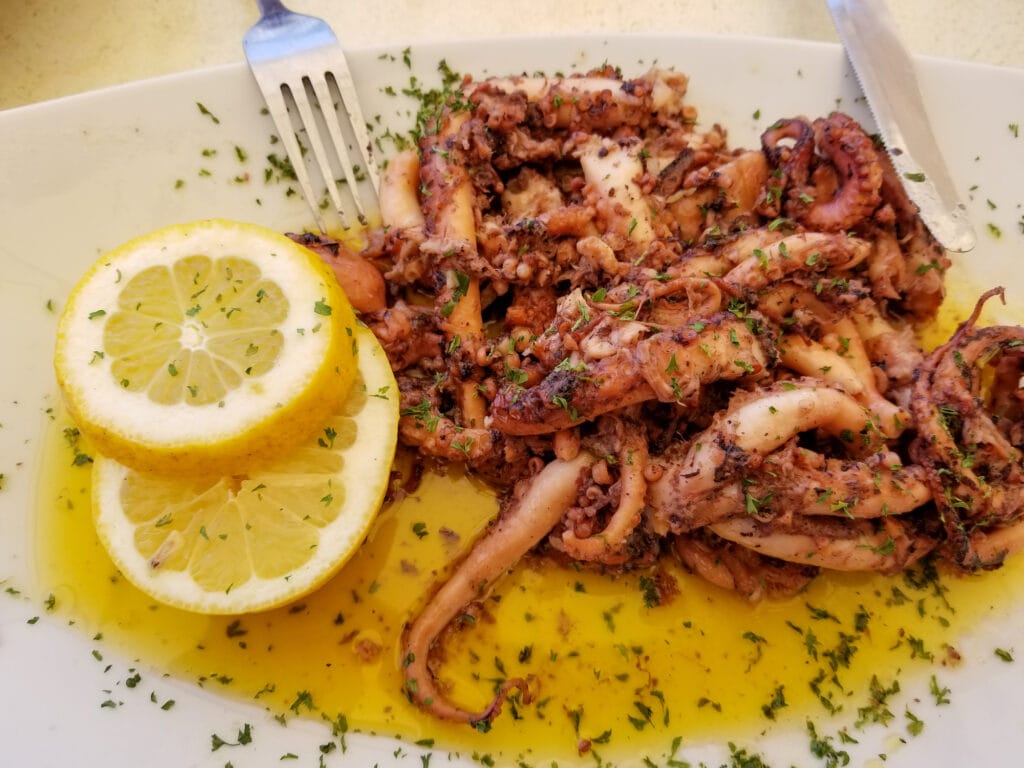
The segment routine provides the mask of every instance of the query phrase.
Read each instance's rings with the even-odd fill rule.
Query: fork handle
[[[258,6],[262,17],[266,17],[289,12],[280,0],[255,0]]]

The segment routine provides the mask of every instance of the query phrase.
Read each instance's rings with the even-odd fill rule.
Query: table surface
[[[253,0],[3,0],[0,20],[0,110],[143,78],[243,60],[241,36],[259,17]],[[746,35],[837,42],[824,0],[561,0],[520,0],[502,3],[483,3],[478,0],[372,0],[365,2],[330,0],[293,0],[294,9],[327,19],[348,47],[403,46],[449,39],[564,34],[660,34],[673,33]],[[1024,69],[1024,0],[888,0],[902,40],[913,53]]]

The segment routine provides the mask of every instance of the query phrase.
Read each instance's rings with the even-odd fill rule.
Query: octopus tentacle
[[[477,112],[493,131],[507,130],[525,121],[527,104],[539,108],[541,122],[545,128],[593,132],[612,129],[624,125],[643,126],[651,122],[652,116],[671,117],[683,115],[687,108],[683,101],[688,79],[680,73],[659,69],[653,69],[640,77],[627,81],[609,76],[611,72],[597,71],[580,76],[558,77],[496,77],[466,84],[463,92],[477,107]]]
[[[627,540],[641,521],[641,514],[644,507],[647,484],[645,472],[649,460],[646,435],[634,426],[618,421],[615,426],[620,445],[617,455],[617,465],[620,469],[619,488],[619,504],[602,531],[580,539],[572,528],[564,531],[558,544],[559,548],[578,560],[603,562],[609,564],[622,563]]]
[[[624,321],[611,317],[592,319],[593,327],[576,343],[573,355],[564,357],[540,383],[528,388],[508,385],[498,392],[490,407],[491,426],[513,435],[534,435],[551,433],[611,411],[653,399],[692,406],[702,386],[715,381],[761,378],[771,362],[763,344],[768,334],[755,335],[748,324],[726,311],[687,326],[663,331],[642,339],[648,328],[641,323]]]
[[[789,186],[802,187],[806,184],[809,174],[809,167],[814,154],[815,145],[813,128],[806,118],[791,118],[778,121],[761,135],[762,150],[770,165],[778,169],[778,173],[768,177],[765,191],[759,205],[759,212],[764,216],[774,218],[781,215],[784,191]]]
[[[626,350],[588,365],[572,364],[553,371],[535,386],[525,389],[512,386],[500,390],[491,404],[490,417],[492,427],[512,435],[541,435],[553,433],[598,417],[603,414],[655,398],[655,393],[635,365],[629,365],[630,352]]]
[[[778,122],[762,135],[762,148],[767,160],[778,170],[777,178],[770,177],[760,209],[763,215],[779,215],[781,199],[786,214],[808,228],[830,232],[845,231],[868,219],[882,202],[883,164],[872,140],[854,119],[838,111],[809,125],[803,117]],[[827,158],[828,164],[819,163]]]
[[[401,417],[399,428],[399,434],[405,444],[416,447],[426,455],[452,462],[466,461],[471,464],[490,456],[503,437],[498,431],[479,428],[465,428],[458,425],[450,419],[434,413],[426,413],[430,421],[429,427],[422,418],[410,415]]]
[[[804,517],[791,527],[763,524],[752,518],[735,517],[712,525],[710,529],[719,536],[767,556],[782,560],[841,571],[877,571],[893,573],[913,564],[934,548],[936,540],[913,531],[913,527],[894,518],[884,518],[881,528],[864,521],[814,520]]]
[[[765,597],[773,598],[790,596],[803,590],[819,572],[819,568],[799,563],[793,563],[761,555],[752,549],[727,541],[705,529],[691,535],[674,537],[673,550],[685,567],[716,586],[739,593],[754,603]]]
[[[354,308],[361,313],[370,313],[384,310],[386,306],[386,292],[384,278],[375,266],[343,243],[333,239],[308,233],[288,234],[291,239],[315,253],[332,269],[339,284]]]
[[[1017,519],[1009,524],[988,530],[977,530],[972,533],[970,539],[970,547],[973,557],[973,561],[979,565],[984,564],[990,567],[1001,563],[1011,554],[1024,550],[1024,519]]]
[[[848,230],[869,217],[881,203],[882,168],[874,143],[857,122],[847,115],[837,112],[826,118],[815,120],[813,125],[818,149],[829,159],[838,177],[838,188],[834,193],[822,182],[811,188],[791,188],[786,210],[801,223],[813,229],[837,232]]]
[[[771,339],[767,333],[755,334],[748,323],[727,312],[722,312],[687,325],[655,334],[637,343],[635,358],[639,370],[660,401],[692,406],[697,400],[701,387],[714,381],[746,379],[756,380],[764,376],[771,363]]]
[[[815,429],[823,429],[846,444],[848,451],[869,455],[880,447],[881,440],[866,410],[850,396],[838,390],[823,386],[813,380],[784,382],[769,388],[759,395],[747,398],[740,396],[738,407],[729,409],[723,420],[740,451],[766,453],[776,449],[800,432]]]
[[[878,427],[889,439],[898,437],[910,421],[910,415],[881,394],[863,343],[855,325],[846,317],[832,323],[834,332],[829,335],[834,347],[794,334],[785,335],[779,346],[781,364],[805,376],[818,376],[828,383],[838,386],[859,400],[874,416]]]
[[[442,632],[471,603],[482,599],[502,575],[551,530],[575,497],[580,474],[597,460],[587,452],[581,452],[571,461],[554,460],[529,482],[526,491],[476,544],[408,628],[403,639],[402,660],[406,693],[419,706],[440,718],[473,724],[489,720],[497,715],[506,696],[515,688],[526,691],[527,681],[519,679],[507,681],[489,705],[479,712],[471,712],[451,703],[439,685],[429,665],[431,652]]]
[[[909,513],[933,498],[924,468],[915,465],[901,466],[898,459],[889,452],[881,452],[864,461],[853,461],[826,456],[790,443],[784,448],[767,456],[761,461],[752,460],[743,466],[741,479],[735,480],[721,479],[712,492],[688,500],[676,507],[670,520],[672,533],[685,533],[734,516],[753,516],[760,520],[787,521],[798,515],[820,515],[848,519],[875,519]]]
[[[806,232],[789,236],[762,248],[751,251],[747,257],[726,273],[722,281],[737,293],[761,290],[798,272],[823,272],[827,270],[851,270],[866,259],[870,252],[870,243],[859,238],[820,232]]]
[[[398,300],[388,308],[362,317],[383,347],[394,371],[400,371],[424,360],[440,358],[443,338],[438,320],[433,311]]]
[[[919,435],[910,448],[916,460],[929,469],[929,476],[946,530],[953,560],[965,568],[991,567],[1000,563],[987,561],[975,544],[976,535],[1016,520],[1024,513],[1024,456],[1018,447],[1024,438],[1018,394],[1024,358],[1024,328],[999,326],[979,328],[975,327],[985,301],[1004,292],[1000,287],[984,293],[970,316],[947,343],[936,349],[925,361],[913,391],[912,408]],[[995,371],[995,381],[985,384],[985,370]],[[982,396],[983,385],[993,394],[991,404]],[[997,399],[1002,392],[1012,392],[1013,396]],[[988,410],[994,405],[1005,411],[1001,413]]]
[[[422,148],[424,160],[420,168],[420,175],[427,192],[424,198],[426,239],[420,246],[421,252],[434,255],[438,260],[473,261],[477,259],[476,220],[476,201],[464,153],[458,140],[470,117],[467,112],[448,111],[442,118],[438,132],[425,137]],[[445,318],[444,330],[448,344],[455,344],[472,354],[482,336],[483,326],[479,278],[450,267],[446,269],[443,287],[437,299]],[[458,385],[457,395],[464,423],[469,426],[482,426],[486,415],[484,405],[477,392],[477,381],[468,377]]]
[[[723,480],[740,472],[749,464],[759,461],[804,431],[821,428],[845,443],[851,452],[869,455],[881,446],[879,433],[873,428],[870,413],[850,395],[811,379],[795,382],[782,382],[754,395],[735,396],[726,412],[716,415],[710,427],[689,441],[685,451],[664,456],[665,470],[660,479],[650,485],[648,499],[652,514],[652,528],[660,535],[685,529],[686,521],[719,487]],[[720,501],[720,515],[733,508],[733,501]]]

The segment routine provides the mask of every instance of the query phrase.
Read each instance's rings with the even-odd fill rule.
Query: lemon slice
[[[200,613],[235,614],[266,609],[294,600],[325,582],[359,547],[381,504],[387,487],[397,439],[399,395],[387,358],[370,331],[357,328],[358,372],[355,385],[339,410],[323,422],[316,435],[278,459],[242,473],[216,477],[172,477],[137,472],[112,459],[96,455],[93,470],[93,512],[98,535],[121,572],[140,589],[163,603]]]
[[[280,234],[258,226],[222,220],[210,220],[165,228],[131,241],[100,258],[73,289],[59,323],[55,356],[56,374],[72,418],[98,451],[137,469],[162,472],[229,471],[258,457],[278,454],[310,434],[341,403],[355,376],[352,336],[356,324],[354,314],[331,272],[314,254]]]

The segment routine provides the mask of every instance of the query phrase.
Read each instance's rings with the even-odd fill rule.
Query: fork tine
[[[321,110],[325,116],[325,123],[337,156],[340,162],[344,176],[347,182],[358,212],[360,221],[365,223],[366,213],[360,196],[358,192],[358,181],[338,120],[334,119],[335,111],[332,98],[326,78],[309,76],[309,81],[317,98]],[[356,131],[355,116],[350,116],[354,133]],[[336,201],[336,205],[341,212],[340,203]],[[331,188],[336,187],[332,179]]]
[[[318,166],[329,195],[336,209],[343,215],[343,206],[330,162],[306,87],[306,81],[310,78],[304,78],[296,82],[286,83],[298,112],[301,124],[306,133],[315,160]],[[325,111],[323,116],[329,127],[332,123],[333,114]],[[321,102],[321,111],[323,107]]]
[[[262,89],[268,110],[277,130],[279,138],[283,144],[303,194],[310,209],[320,232],[326,234],[327,230],[314,194],[311,182],[305,166],[302,152],[294,131],[281,85]]]
[[[364,118],[343,49],[334,33],[323,19],[292,12],[279,0],[257,0],[262,17],[243,37],[243,46],[253,74],[263,94],[300,186],[320,230],[325,231],[323,210],[314,195],[311,180],[296,132],[303,131],[329,195],[347,229],[346,210],[350,196],[361,224],[367,224],[365,194],[372,192],[366,200],[375,204],[381,184],[374,161],[368,126]],[[365,168],[365,177],[353,162],[352,145],[357,146]],[[340,169],[348,188],[347,194],[338,190],[341,181],[335,169]],[[328,142],[334,150],[333,157],[324,149]]]
[[[380,184],[379,175],[372,157],[372,150],[366,122],[362,113],[352,77],[342,51],[339,46],[338,57],[340,64],[331,73],[340,96],[345,111],[349,115],[358,148],[363,159],[365,168],[375,192],[379,194]]]

